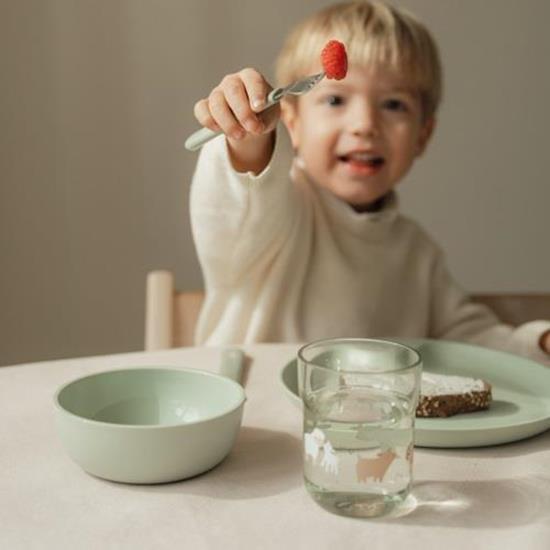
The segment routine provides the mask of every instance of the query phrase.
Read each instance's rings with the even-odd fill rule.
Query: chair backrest
[[[472,299],[477,302],[485,304],[493,310],[502,322],[513,325],[517,325],[534,320],[550,319],[550,294],[544,293],[526,293],[522,294],[514,293],[495,294],[476,294],[472,295]]]
[[[181,292],[175,291],[173,274],[168,271],[151,271],[147,276],[146,305],[145,350],[152,350],[163,349],[193,345],[195,327],[204,298],[204,291]],[[544,319],[550,318],[550,294],[534,293],[508,293],[494,294],[472,294],[473,301],[485,304],[491,308],[504,323],[518,325],[531,320]]]
[[[204,297],[204,291],[184,292],[176,292],[174,285],[174,278],[172,272],[156,270],[149,273],[147,277],[146,294],[145,350],[154,350],[193,345],[195,328]]]

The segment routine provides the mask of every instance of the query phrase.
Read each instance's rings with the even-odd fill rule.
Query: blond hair
[[[295,27],[286,40],[276,62],[276,74],[278,85],[283,86],[312,72],[321,71],[320,52],[328,40],[335,39],[345,43],[349,63],[364,66],[370,64],[381,64],[404,74],[420,97],[424,118],[432,116],[436,111],[442,96],[442,73],[438,50],[434,40],[427,28],[410,13],[379,1],[364,0],[339,3],[319,11]]]

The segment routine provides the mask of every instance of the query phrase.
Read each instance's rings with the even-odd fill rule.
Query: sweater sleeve
[[[270,250],[275,248],[277,242],[290,228],[297,209],[295,197],[296,193],[289,176],[292,159],[292,149],[284,129],[278,128],[272,159],[261,174],[235,172],[230,162],[225,137],[220,136],[205,145],[201,151],[191,185],[190,203],[191,225],[198,256],[207,288],[233,286],[252,269],[258,269],[259,265],[269,261]]]
[[[521,355],[546,365],[550,367],[550,355],[544,352],[539,345],[539,340],[542,334],[550,328],[550,320],[539,320],[528,322],[517,327],[503,324],[487,306],[472,302],[467,295],[452,278],[445,264],[443,253],[439,252],[434,266],[433,277],[433,296],[431,314],[431,337],[452,340],[457,340]]]

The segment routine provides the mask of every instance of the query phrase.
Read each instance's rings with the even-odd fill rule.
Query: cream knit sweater
[[[490,310],[471,301],[448,273],[442,251],[418,224],[398,212],[396,195],[378,213],[358,213],[325,190],[311,183],[292,157],[292,152],[286,132],[280,129],[270,165],[259,175],[237,173],[231,168],[223,135],[203,147],[191,187],[191,218],[193,234],[205,281],[206,297],[196,331],[196,343],[211,345],[246,344],[257,342],[305,342],[328,337],[425,337],[464,341],[521,354],[549,364],[548,357],[537,345],[541,333],[550,327],[550,321],[531,322],[516,328],[501,324]]]

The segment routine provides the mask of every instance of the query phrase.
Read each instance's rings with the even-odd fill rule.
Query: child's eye
[[[399,111],[403,112],[408,110],[408,106],[407,105],[404,101],[397,99],[388,99],[383,102],[383,107],[389,110],[394,111]]]
[[[343,97],[338,95],[330,95],[325,98],[326,103],[331,106],[338,106],[343,105],[344,101]]]

